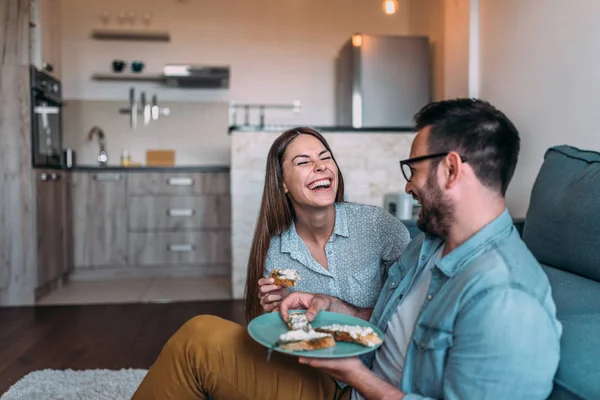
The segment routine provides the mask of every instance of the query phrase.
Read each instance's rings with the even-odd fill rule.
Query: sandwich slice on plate
[[[330,333],[317,332],[313,330],[309,331],[299,330],[293,330],[279,336],[277,343],[277,346],[282,349],[293,351],[306,351],[329,348],[335,346],[335,342],[333,337]]]
[[[383,342],[380,337],[374,332],[372,328],[359,326],[334,324],[315,328],[315,331],[319,332],[331,334],[336,341],[340,341],[360,344],[369,347],[373,347]]]

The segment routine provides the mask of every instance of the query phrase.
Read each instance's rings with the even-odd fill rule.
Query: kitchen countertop
[[[38,167],[38,169],[54,169],[78,172],[158,172],[213,172],[217,173],[230,171],[230,167],[221,165],[197,165],[163,166],[142,166],[126,167],[119,165],[97,166],[99,165],[76,165],[72,168],[56,167]]]
[[[399,133],[415,133],[415,128],[411,126],[409,127],[370,127],[356,128],[349,126],[307,126],[320,132],[327,132],[331,133],[340,132],[346,133],[351,132],[366,132]],[[262,126],[258,125],[235,125],[229,127],[229,134],[233,131],[240,132],[283,132],[298,126],[286,125],[266,125]]]

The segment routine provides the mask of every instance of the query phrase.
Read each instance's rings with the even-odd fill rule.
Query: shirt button
[[[391,287],[392,289],[396,287],[397,285],[397,283],[396,282],[392,282],[390,285],[390,289]]]
[[[430,293],[427,297],[428,300],[432,300],[433,297]]]
[[[424,256],[422,256],[421,259],[423,261],[425,261],[426,257]]]

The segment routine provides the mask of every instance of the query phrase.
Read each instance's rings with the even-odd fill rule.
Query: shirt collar
[[[336,217],[334,227],[334,234],[345,237],[349,237],[349,231],[346,212],[346,208],[341,204],[336,203],[335,206],[336,213]]]
[[[298,243],[302,240],[296,232],[294,220],[292,221],[289,229],[281,234],[281,252],[292,253],[294,250],[298,250]],[[335,203],[335,218],[334,229],[332,237],[336,235],[345,237],[349,237],[349,231],[345,207],[341,204]]]
[[[483,247],[496,240],[502,235],[512,228],[513,223],[512,218],[506,208],[499,216],[485,226],[474,235],[440,260],[437,264],[439,270],[449,277],[451,277],[462,269],[463,266],[468,262],[472,255],[479,251]],[[437,243],[441,243],[441,239],[435,238],[432,244]],[[438,248],[434,244],[431,248]]]

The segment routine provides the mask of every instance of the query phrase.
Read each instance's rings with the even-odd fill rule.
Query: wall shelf
[[[158,74],[146,74],[138,73],[140,74],[126,73],[95,73],[91,76],[93,80],[104,81],[122,81],[155,82],[162,83],[166,81],[165,76]]]
[[[91,34],[92,38],[99,40],[119,40],[142,41],[162,41],[166,42],[170,41],[170,36],[169,32],[163,31],[120,30],[112,29],[94,29]]]

